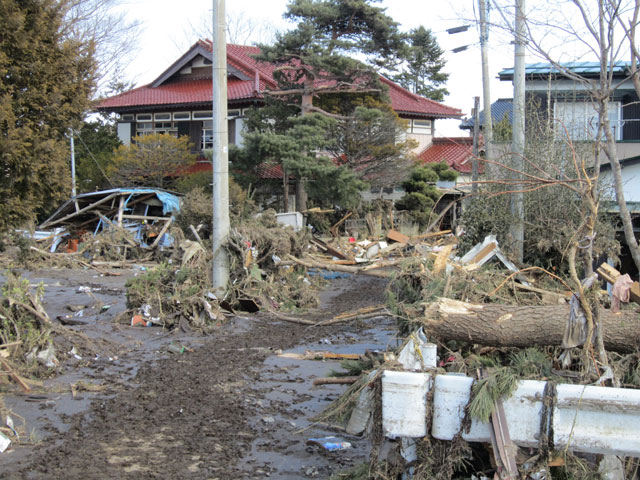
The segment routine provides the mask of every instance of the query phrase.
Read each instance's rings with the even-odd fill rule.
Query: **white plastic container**
[[[304,217],[302,213],[298,212],[287,212],[276,214],[276,219],[279,224],[291,226],[296,231],[301,230],[304,226]]]
[[[427,400],[431,375],[426,373],[401,372],[393,371],[385,371],[382,376],[382,415],[383,431],[386,436],[391,438],[400,437],[409,437],[416,438],[426,436],[427,432],[426,416]]]
[[[432,343],[428,343],[427,338],[421,327],[411,336],[411,340],[409,340],[398,356],[398,362],[402,365],[405,370],[414,371],[422,371],[431,368],[436,368],[437,364],[437,345]]]

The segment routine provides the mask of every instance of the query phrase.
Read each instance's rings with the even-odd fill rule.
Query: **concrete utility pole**
[[[213,0],[213,23],[212,56],[212,95],[213,171],[213,270],[212,275],[214,292],[221,299],[225,293],[229,278],[229,260],[226,248],[230,228],[229,211],[228,166],[227,85],[226,47],[225,0]]]
[[[77,192],[76,187],[76,173],[75,156],[74,141],[74,137],[73,130],[70,130],[69,134],[70,142],[71,164],[72,188],[72,196],[75,197]]]
[[[525,32],[525,18],[524,14],[525,0],[516,0],[515,15],[514,81],[513,110],[512,167],[514,171],[513,176],[516,180],[521,178],[521,173],[524,169],[525,121],[525,47],[526,43]],[[515,246],[516,261],[523,262],[524,224],[524,211],[523,192],[512,193],[511,200],[511,212],[515,220],[509,229]],[[516,182],[512,190],[521,190],[523,186]]]
[[[480,27],[480,40],[482,68],[483,96],[483,102],[484,116],[482,129],[484,138],[485,150],[485,159],[494,160],[493,135],[493,130],[491,108],[490,83],[488,56],[488,38],[487,15],[486,8],[489,0],[478,0],[479,7]]]
[[[479,96],[474,97],[473,118],[474,123],[473,130],[473,147],[472,154],[473,152],[472,165],[472,193],[474,194],[478,192],[478,184],[477,184],[479,173],[478,163],[479,149]]]

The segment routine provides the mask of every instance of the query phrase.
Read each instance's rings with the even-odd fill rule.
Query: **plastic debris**
[[[80,360],[83,358],[78,354],[75,345],[68,353],[74,357],[75,359]]]
[[[40,351],[37,355],[37,360],[42,364],[48,368],[54,368],[58,366],[59,362],[55,355],[55,351],[52,345],[48,347],[49,348]]]
[[[14,425],[13,419],[8,414],[6,417],[6,425],[13,433],[16,437],[17,438],[19,439],[19,435],[17,431],[15,430]]]
[[[437,345],[427,342],[427,338],[422,328],[410,335],[410,340],[402,350],[398,356],[398,360],[405,370],[416,371],[421,371],[430,368],[435,368],[437,365]]]
[[[181,345],[178,345],[170,344],[168,347],[169,352],[181,354],[184,353],[185,349],[185,347]]]
[[[136,327],[134,326],[138,326],[147,327],[152,325],[151,321],[148,321],[144,319],[141,315],[134,315],[132,318],[131,322],[131,326]]]
[[[0,453],[4,452],[7,449],[11,442],[12,441],[1,432],[0,433]]]
[[[315,438],[310,438],[307,442],[307,444],[312,445],[317,445],[328,451],[335,451],[344,450],[352,448],[352,444],[351,443],[338,438],[334,436],[327,436],[329,437]]]

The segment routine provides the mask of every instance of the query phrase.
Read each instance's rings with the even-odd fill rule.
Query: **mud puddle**
[[[259,412],[248,420],[262,435],[251,444],[251,449],[242,459],[239,466],[252,478],[263,478],[267,475],[280,479],[327,478],[333,473],[367,461],[370,449],[369,440],[350,435],[345,432],[314,423],[310,419],[319,414],[348,388],[344,385],[329,385],[313,386],[313,378],[329,376],[332,371],[338,372],[343,371],[338,361],[299,360],[272,355],[265,360],[254,388],[264,393],[260,399],[254,402]],[[283,353],[304,353],[308,351],[330,351],[336,353],[347,353],[364,354],[366,350],[382,350],[395,345],[395,327],[391,318],[381,316],[369,320],[366,327],[356,332],[345,331],[325,337],[316,342],[299,345]],[[307,445],[307,439],[334,436],[351,444],[353,448],[332,452],[323,451],[320,447]]]

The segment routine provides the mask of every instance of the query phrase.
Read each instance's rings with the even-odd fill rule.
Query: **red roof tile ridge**
[[[107,97],[101,100],[100,99],[100,104],[104,103],[106,101],[114,99],[121,98],[128,96],[142,89],[151,87],[151,83],[148,84],[139,86],[138,86],[124,92],[122,92],[113,96]]]
[[[252,64],[241,58],[234,52],[230,52],[228,48],[227,53],[228,60],[230,56],[231,60],[236,63],[243,67],[249,72],[253,73],[257,72],[260,79],[266,84],[270,85],[275,86],[274,80],[268,76],[259,68],[257,64]],[[239,47],[244,47],[252,49],[257,51],[256,54],[260,50],[256,47],[237,45],[231,44],[232,46]]]
[[[435,137],[432,139],[432,143],[435,144],[456,143],[459,144],[473,144],[473,137],[463,136],[465,137]]]
[[[462,110],[457,108],[448,106],[442,103],[416,94],[396,83],[384,76],[380,75],[381,80],[391,86],[399,90],[404,94],[418,101],[425,101],[441,108],[447,109],[457,113],[460,116],[462,116]]]

